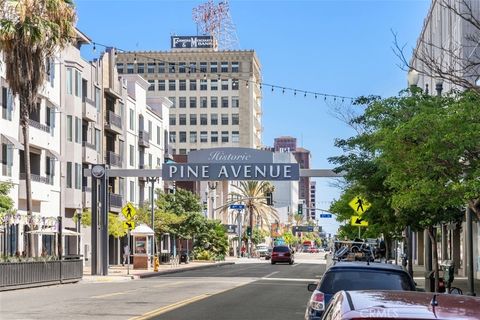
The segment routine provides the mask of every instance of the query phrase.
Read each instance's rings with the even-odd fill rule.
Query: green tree
[[[27,0],[20,0],[14,1],[0,0],[0,47],[4,55],[4,60],[6,68],[6,79],[13,94],[19,96],[20,120],[23,134],[24,154],[24,170],[26,178],[26,205],[27,215],[31,218],[32,213],[30,156],[29,135],[29,117],[31,112],[36,112],[39,93],[45,80],[48,63],[53,63],[53,58],[56,51],[65,47],[76,36],[74,27],[76,16],[73,4],[70,0],[45,0],[41,1]],[[25,250],[30,254],[30,249],[28,243]]]
[[[300,214],[297,213],[293,215],[293,218],[295,222],[296,226],[301,225],[301,224],[303,221],[304,216],[301,214]]]
[[[13,209],[14,205],[14,201],[13,200],[9,195],[10,190],[14,186],[10,183],[6,182],[0,182],[0,215],[7,213],[11,213]]]
[[[123,222],[117,214],[109,212],[108,217],[108,234],[116,238],[122,237],[126,235],[128,230],[124,226]],[[91,227],[92,219],[90,210],[86,210],[81,214],[80,222],[83,227]],[[80,218],[76,214],[75,219]]]
[[[180,215],[189,212],[201,212],[202,208],[199,197],[193,193],[185,189],[177,188],[175,193],[166,193],[159,189],[156,190],[157,194],[156,205],[157,209],[164,212],[169,212],[174,213]]]

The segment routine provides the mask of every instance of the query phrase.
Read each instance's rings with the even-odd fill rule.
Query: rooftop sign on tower
[[[192,48],[214,48],[214,40],[212,36],[171,36],[171,48],[177,49]]]

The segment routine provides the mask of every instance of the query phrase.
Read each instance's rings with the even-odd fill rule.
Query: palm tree
[[[294,215],[293,218],[295,221],[297,227],[303,220],[303,216],[302,214],[298,214],[298,213]]]
[[[22,128],[24,149],[24,168],[26,179],[26,206],[28,218],[31,222],[32,212],[31,185],[29,135],[29,119],[30,113],[36,110],[40,90],[44,83],[47,67],[57,50],[64,48],[75,36],[75,25],[76,15],[72,0],[20,0],[14,1],[0,0],[0,49],[4,55],[4,61],[6,68],[6,79],[13,94],[18,95],[20,104],[20,124]],[[25,248],[28,254],[29,248],[28,243]]]
[[[247,216],[248,218],[248,224],[252,232],[250,232],[250,244],[253,244],[252,238],[253,236],[253,221],[255,217],[257,223],[264,222],[268,225],[273,222],[279,220],[276,209],[267,204],[267,194],[273,192],[273,187],[268,181],[241,181],[239,186],[233,185],[236,190],[229,194],[232,200],[229,201],[223,206],[217,209],[224,211],[228,209],[231,204],[238,203],[244,204],[246,209],[247,214],[244,215],[244,226],[247,222]],[[251,254],[252,247],[249,248]]]

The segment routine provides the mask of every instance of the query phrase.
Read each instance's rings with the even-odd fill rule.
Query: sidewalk
[[[172,264],[160,264],[157,272],[153,271],[153,268],[145,269],[133,269],[132,264],[128,269],[126,264],[125,266],[119,265],[113,265],[108,267],[108,276],[91,275],[91,270],[90,266],[85,266],[83,272],[83,277],[82,282],[90,283],[93,282],[115,282],[128,281],[134,279],[138,279],[159,276],[167,274],[182,272],[190,270],[196,270],[235,264],[235,261],[231,261],[234,259],[227,259],[226,261],[220,262],[193,261],[186,264],[170,265]]]
[[[424,266],[413,265],[414,279],[418,287],[425,288],[425,271]],[[465,295],[468,291],[468,281],[467,277],[460,277],[455,274],[454,280],[451,286],[460,288]],[[480,296],[480,279],[474,279],[474,289],[477,296]],[[443,277],[443,271],[440,270],[440,277]]]

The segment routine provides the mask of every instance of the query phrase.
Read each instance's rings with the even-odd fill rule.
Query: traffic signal
[[[298,213],[298,214],[303,215],[303,204],[298,204],[298,211],[297,209]]]
[[[251,227],[247,227],[246,229],[246,233],[249,238],[252,234],[252,228]]]
[[[266,194],[266,199],[267,205],[272,206],[273,204],[273,194],[274,193],[270,192]]]

